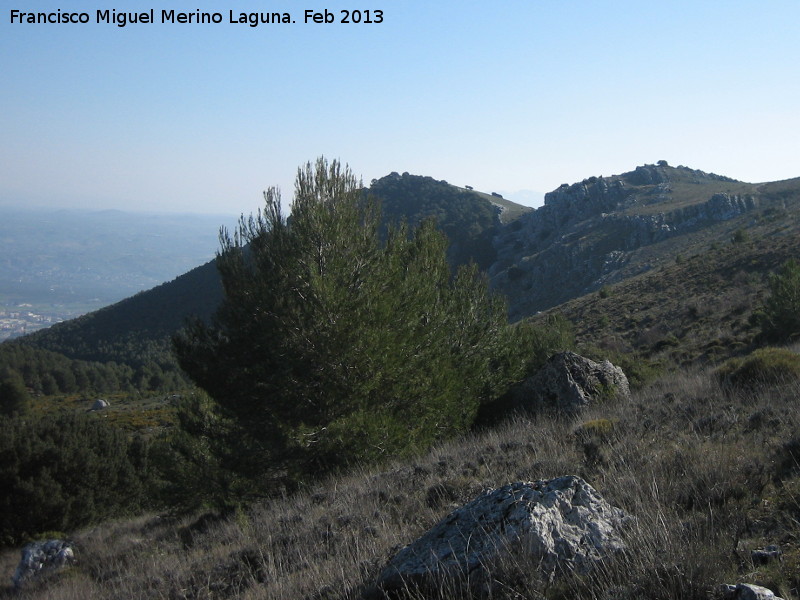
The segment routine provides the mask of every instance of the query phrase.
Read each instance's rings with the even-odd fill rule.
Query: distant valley
[[[169,280],[212,258],[218,246],[217,238],[220,225],[230,226],[236,221],[234,216],[188,214],[152,214],[106,210],[2,208],[0,222],[0,340],[12,338],[98,309]]]

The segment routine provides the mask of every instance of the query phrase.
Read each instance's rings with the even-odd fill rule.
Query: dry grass
[[[167,599],[246,598],[339,600],[377,597],[373,586],[382,566],[399,547],[410,542],[459,504],[465,503],[482,490],[518,480],[542,479],[572,473],[583,476],[614,504],[636,517],[628,533],[630,551],[613,559],[587,578],[568,574],[552,583],[540,580],[532,560],[515,552],[486,567],[491,576],[478,582],[443,581],[436,590],[406,594],[410,598],[708,598],[719,584],[745,581],[767,585],[786,598],[797,597],[800,584],[800,413],[795,402],[800,390],[798,383],[749,391],[723,392],[710,371],[674,374],[638,392],[630,401],[605,403],[575,417],[544,415],[519,420],[448,443],[413,461],[315,483],[295,496],[270,500],[225,520],[208,515],[178,520],[148,516],[74,533],[81,562],[56,580],[17,594],[6,588],[0,596],[20,598],[86,598]],[[749,551],[777,543],[785,553],[782,562],[755,565]],[[0,566],[10,577],[19,554],[17,550],[0,556]]]
[[[690,367],[699,363],[712,365],[755,348],[759,331],[752,317],[768,295],[768,274],[777,270],[788,260],[800,254],[800,235],[777,235],[757,227],[752,245],[725,244],[715,249],[699,248],[681,260],[610,286],[605,297],[595,293],[571,300],[554,309],[575,324],[577,340],[580,346],[614,352],[635,352],[644,357],[668,366]],[[665,250],[660,256],[670,256]],[[532,321],[546,317],[546,313]]]

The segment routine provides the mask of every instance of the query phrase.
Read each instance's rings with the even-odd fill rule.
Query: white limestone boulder
[[[620,532],[628,518],[621,509],[610,506],[588,482],[576,476],[564,476],[552,480],[514,483],[489,491],[453,512],[413,543],[399,551],[389,562],[380,575],[379,586],[386,591],[419,586],[442,577],[474,578],[480,575],[480,569],[506,552],[519,550],[529,554],[545,579],[551,579],[561,570],[586,571],[609,555],[625,548]]]

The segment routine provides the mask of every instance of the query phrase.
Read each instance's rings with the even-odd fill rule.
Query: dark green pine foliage
[[[25,385],[23,378],[15,371],[5,368],[0,371],[0,415],[5,416],[24,415],[30,410],[31,397]]]
[[[767,338],[777,341],[788,341],[800,337],[800,262],[792,258],[784,264],[778,273],[771,274],[769,280],[770,296],[766,301],[762,315],[762,328]]]
[[[180,399],[177,412],[180,425],[172,431],[170,435],[157,441],[151,450],[152,462],[160,478],[158,489],[160,503],[177,512],[193,512],[205,508],[213,508],[228,513],[245,504],[255,495],[260,495],[260,490],[254,486],[254,478],[243,476],[239,463],[250,451],[233,423],[222,414],[218,405],[200,390]]]
[[[507,324],[504,302],[488,293],[486,283],[474,267],[462,267],[454,277],[446,260],[447,239],[427,220],[414,229],[401,225],[389,229],[384,242],[379,237],[380,214],[373,200],[365,197],[357,180],[346,167],[320,159],[298,171],[291,218],[284,218],[277,189],[265,192],[266,208],[255,217],[243,218],[233,236],[223,232],[218,262],[225,297],[211,327],[197,320],[173,340],[181,366],[233,418],[249,441],[250,458],[239,467],[263,474],[271,469],[297,478],[361,461],[412,453],[471,427],[480,402],[499,393],[509,380],[518,377],[522,362],[514,357],[520,344]]]
[[[387,223],[395,223],[406,219],[410,222],[417,222],[429,218],[435,219],[439,228],[446,234],[449,244],[447,251],[450,263],[455,266],[475,262],[482,268],[488,268],[496,259],[496,252],[492,244],[492,240],[500,224],[499,210],[483,197],[471,191],[461,189],[430,177],[394,173],[372,182],[369,191],[380,200],[384,219]]]
[[[128,438],[125,433],[90,415],[75,414],[38,418],[0,418],[0,545],[17,544],[44,531],[66,531],[108,518],[136,511],[147,505],[148,469],[147,461],[148,451],[147,444],[139,438]]]
[[[162,356],[144,353],[137,358],[135,368],[130,365],[111,362],[92,362],[73,359],[58,353],[15,340],[0,344],[0,374],[7,371],[16,372],[21,376],[25,386],[35,392],[47,395],[81,393],[111,393],[119,391],[147,390],[169,391],[186,387],[189,383],[184,375],[178,368],[173,356],[169,353],[168,360],[162,361]]]

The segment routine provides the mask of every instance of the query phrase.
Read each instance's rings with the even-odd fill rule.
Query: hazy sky
[[[4,0],[0,20],[0,203],[247,214],[262,205],[261,190],[278,184],[289,199],[297,166],[320,155],[344,160],[367,182],[394,171],[425,175],[486,191],[548,190],[594,175],[612,175],[661,159],[753,182],[800,177],[800,1],[721,1],[531,0],[502,2],[390,0],[308,3],[255,0]],[[40,12],[87,12],[89,24],[11,24],[11,11]],[[156,24],[97,24],[95,13],[113,8],[118,12],[154,10]],[[161,24],[161,10],[219,12],[222,24]],[[297,23],[249,25],[229,23],[229,13],[287,11]],[[340,24],[341,9],[382,10],[383,23]],[[305,8],[331,12],[337,23],[303,23]]]

